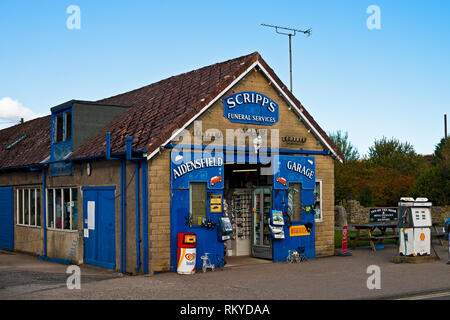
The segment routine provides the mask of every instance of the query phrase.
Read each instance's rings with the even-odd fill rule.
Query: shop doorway
[[[272,251],[272,239],[269,227],[270,219],[270,215],[272,208],[272,175],[261,175],[262,164],[225,164],[224,203],[224,214],[229,217],[233,225],[234,232],[230,239],[225,244],[227,257],[233,257],[252,256],[252,257],[272,260],[273,256]]]

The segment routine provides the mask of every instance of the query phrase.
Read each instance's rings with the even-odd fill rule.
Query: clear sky
[[[351,141],[363,155],[375,139],[395,137],[404,142],[410,142],[418,153],[429,154],[444,135],[443,114],[450,114],[450,1],[398,0],[260,1],[171,1],[35,0],[0,0],[0,128],[11,125],[21,117],[28,119],[50,113],[50,108],[71,99],[96,100],[138,88],[162,79],[201,67],[258,51],[284,82],[289,85],[288,39],[259,24],[264,23],[304,29],[312,28],[312,36],[308,38],[300,34],[293,38],[293,92],[326,132],[347,131]],[[80,29],[68,29],[66,23],[73,14],[65,12],[71,4],[80,7]],[[366,22],[373,14],[365,12],[371,4],[380,7],[380,29],[369,29]]]

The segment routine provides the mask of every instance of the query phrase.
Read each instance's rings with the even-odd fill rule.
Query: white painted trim
[[[316,136],[318,136],[322,143],[338,158],[341,163],[342,160],[326,141],[324,138],[309,121],[295,104],[286,94],[281,88],[278,83],[274,80],[263,66],[257,60],[245,71],[239,76],[227,87],[217,96],[212,100],[198,113],[193,117],[178,130],[177,130],[175,134],[172,134],[170,138],[164,142],[161,146],[165,146],[167,144],[171,141],[179,134],[202,114],[208,109],[221,97],[234,86],[243,78],[254,68],[257,66],[260,68],[269,79],[272,84],[274,84],[277,89],[294,109],[299,113],[302,118],[314,132]],[[149,160],[161,150],[160,146],[148,156],[147,155],[147,160]]]

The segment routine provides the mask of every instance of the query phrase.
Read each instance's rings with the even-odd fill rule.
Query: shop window
[[[25,189],[17,189],[17,224],[25,226],[40,226],[41,215],[40,196],[40,189],[35,189],[27,188]]]
[[[61,230],[78,230],[78,190],[75,188],[52,188],[47,190],[47,228]]]
[[[314,196],[314,200],[315,200],[314,204],[315,216],[315,221],[320,222],[323,220],[322,209],[322,180],[317,180],[315,183]]]
[[[201,225],[204,220],[206,220],[206,183],[190,183],[189,191],[190,209],[190,226],[197,226]]]
[[[301,219],[301,184],[299,183],[290,183],[289,185],[288,198],[288,211],[292,221],[300,221]]]

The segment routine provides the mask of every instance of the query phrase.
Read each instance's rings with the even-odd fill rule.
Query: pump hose
[[[404,228],[399,228],[399,240],[401,244],[401,235],[403,232],[403,236],[405,248],[405,253],[403,257],[397,262],[394,258],[393,260],[395,264],[398,264],[403,263],[406,258],[407,250],[406,240],[405,233],[405,228],[403,227]]]

